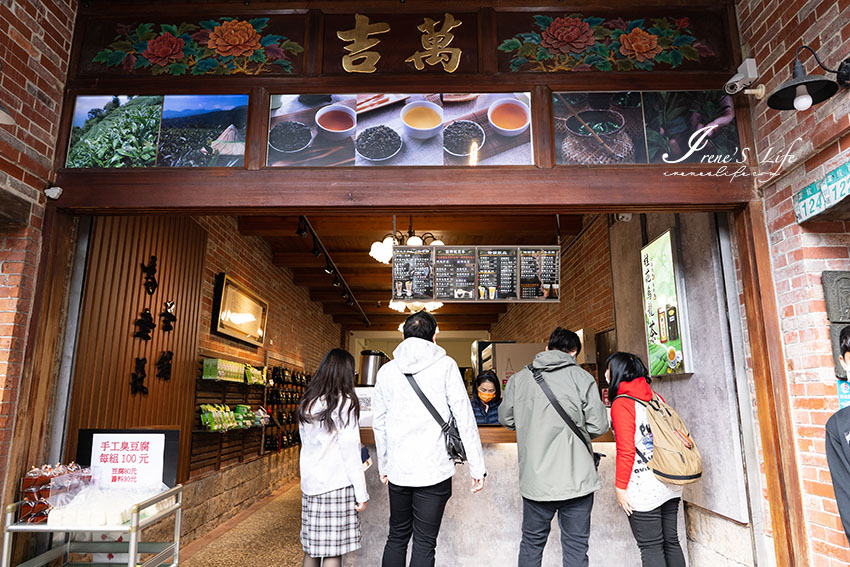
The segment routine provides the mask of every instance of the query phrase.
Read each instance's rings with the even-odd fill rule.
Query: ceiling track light
[[[304,217],[300,216],[298,222],[298,226],[296,230],[296,234],[304,239],[308,236],[308,232],[305,223]]]
[[[777,110],[792,110],[803,111],[832,97],[841,87],[845,88],[850,87],[850,58],[844,60],[835,71],[830,69],[823,64],[814,49],[807,45],[802,45],[795,51],[795,57],[792,67],[792,78],[784,83],[768,97],[767,103],[770,108]],[[836,75],[836,79],[832,80],[824,75],[807,75],[798,54],[804,49],[808,49],[813,55],[819,66],[828,72]]]
[[[366,327],[371,326],[371,322],[338,269],[327,250],[322,243],[309,221],[305,216],[299,216],[299,225],[297,234],[301,235],[301,228],[305,230],[305,238],[308,234],[312,237],[313,247],[311,253],[317,258],[324,254],[326,261],[323,271],[327,274],[333,276],[331,285],[336,288],[342,288],[341,292],[341,296],[348,306],[355,308],[359,311]]]

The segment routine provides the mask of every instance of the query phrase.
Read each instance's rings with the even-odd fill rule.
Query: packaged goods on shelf
[[[245,368],[245,379],[248,384],[266,385],[266,368],[259,369],[252,366],[246,363]]]
[[[203,363],[202,378],[210,380],[219,380],[235,382],[244,382],[246,370],[242,363],[220,359],[204,358]]]

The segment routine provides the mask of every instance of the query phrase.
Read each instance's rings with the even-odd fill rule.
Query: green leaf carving
[[[537,49],[536,59],[540,61],[548,61],[553,59],[551,52],[547,49],[541,46]]]
[[[617,71],[633,71],[635,67],[634,66],[634,61],[630,59],[619,59],[615,61],[614,65]]]
[[[169,67],[170,74],[177,76],[186,74],[188,72],[189,68],[187,64],[180,62],[173,62]]]
[[[553,21],[553,17],[538,14],[533,16],[534,21],[537,26],[542,30],[546,29],[550,26]]]
[[[198,26],[194,24],[184,22],[179,25],[177,31],[177,35],[182,35],[188,33],[194,32],[194,31],[198,30]]]
[[[524,64],[528,63],[528,59],[524,57],[516,57],[511,60],[510,67],[511,71],[514,72],[518,71]]]
[[[509,39],[505,40],[499,45],[498,50],[505,52],[512,52],[520,48],[522,44],[518,39],[514,38]]]
[[[175,37],[179,35],[176,26],[172,24],[161,24],[160,27],[162,33],[170,33],[175,36]]]
[[[105,64],[107,63],[111,54],[113,53],[111,49],[103,49],[97,53],[94,57],[92,61],[96,63],[100,63]]]
[[[253,53],[248,59],[250,61],[260,63],[266,63],[266,57],[264,49],[256,49]]]
[[[256,31],[259,32],[266,28],[269,22],[269,18],[258,18],[252,19],[249,23],[253,26]]]
[[[121,64],[127,55],[124,51],[115,51],[109,55],[106,65],[109,67],[117,66]]]
[[[280,48],[284,51],[291,52],[289,53],[297,54],[302,52],[304,48],[298,43],[294,41],[288,39],[280,44]]]
[[[532,57],[536,55],[537,50],[539,46],[533,43],[524,43],[520,48],[517,53],[518,55],[526,57]]]
[[[685,59],[692,61],[699,61],[700,57],[698,51],[693,47],[689,45],[683,45],[679,47],[678,51],[683,55]]]

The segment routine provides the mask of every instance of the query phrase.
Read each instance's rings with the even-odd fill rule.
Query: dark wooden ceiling
[[[263,237],[272,247],[275,265],[288,268],[293,272],[295,284],[309,288],[311,300],[322,303],[324,312],[332,315],[334,320],[349,330],[395,330],[406,316],[388,308],[391,292],[391,267],[369,257],[371,244],[393,231],[393,218],[392,214],[360,214],[338,215],[326,214],[307,218],[371,323],[367,328],[357,307],[347,305],[340,288],[332,286],[332,276],[325,273],[326,259],[312,255],[313,239],[297,236],[298,216],[240,216],[238,226],[241,234]],[[477,215],[412,214],[412,226],[418,235],[430,231],[447,245],[548,245],[576,234],[581,230],[582,215],[556,215],[485,213]],[[460,304],[446,304],[435,313],[442,330],[488,330],[508,308],[506,304]],[[407,233],[411,220],[411,214],[400,214],[396,216],[397,230]]]

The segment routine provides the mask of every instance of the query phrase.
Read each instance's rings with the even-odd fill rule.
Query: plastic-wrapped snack
[[[38,485],[38,480],[41,476],[41,469],[37,467],[34,467],[28,471],[23,478],[21,484],[21,490],[23,491],[27,489]]]

